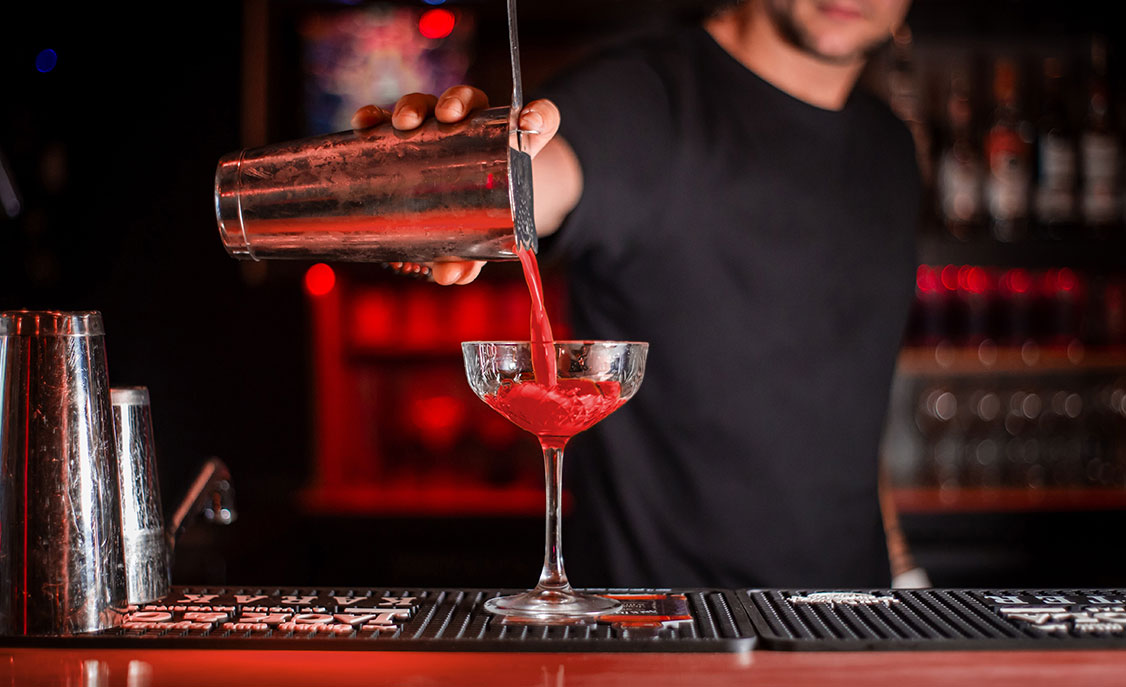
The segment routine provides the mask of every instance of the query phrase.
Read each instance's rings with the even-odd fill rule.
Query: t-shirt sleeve
[[[550,98],[561,111],[560,134],[576,153],[583,173],[583,191],[579,202],[557,233],[544,242],[549,254],[573,256],[588,250],[612,251],[625,249],[631,241],[636,240],[652,213],[658,211],[662,180],[666,177],[672,146],[672,133],[670,99],[657,64],[639,49],[621,49],[580,64],[547,84],[535,96]]]

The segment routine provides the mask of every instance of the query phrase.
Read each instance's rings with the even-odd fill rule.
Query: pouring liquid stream
[[[545,448],[562,448],[570,437],[588,428],[625,403],[620,397],[620,384],[614,381],[596,381],[577,379],[559,379],[552,330],[545,306],[542,282],[534,252],[519,246],[516,251],[521,263],[531,299],[531,348],[534,379],[504,386],[483,400],[515,424],[536,436]]]
[[[542,282],[535,253],[528,248],[518,246],[516,250],[521,264],[531,300],[531,314],[530,318],[532,350],[532,360],[536,381],[547,388],[554,388],[557,383],[557,364],[554,354],[554,340],[550,322],[546,310]]]

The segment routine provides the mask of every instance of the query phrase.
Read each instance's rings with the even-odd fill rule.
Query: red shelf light
[[[431,9],[423,13],[419,20],[419,32],[428,39],[440,39],[448,37],[453,31],[456,24],[456,18],[452,11],[444,9]]]
[[[306,272],[304,280],[305,289],[311,296],[324,296],[331,292],[335,285],[336,278],[334,270],[328,265],[323,263],[317,263],[309,268]]]

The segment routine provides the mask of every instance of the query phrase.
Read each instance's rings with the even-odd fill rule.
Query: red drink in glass
[[[637,391],[643,376],[648,344],[639,342],[557,341],[553,342],[466,342],[461,345],[470,388],[486,403],[515,424],[537,436],[543,452],[546,478],[545,551],[543,567],[538,585],[529,592],[487,600],[486,609],[505,616],[508,621],[550,624],[585,622],[613,613],[619,604],[614,599],[575,592],[564,573],[561,547],[562,458],[569,437],[589,428],[623,405]],[[534,369],[546,358],[554,364],[555,380],[550,384],[542,382],[541,370]]]

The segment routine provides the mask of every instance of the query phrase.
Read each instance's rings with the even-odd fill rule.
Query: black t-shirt
[[[575,496],[573,517],[564,530],[568,570],[578,586],[887,586],[890,576],[877,496],[877,453],[893,370],[912,292],[919,179],[908,129],[880,101],[857,91],[841,111],[820,110],[781,91],[743,67],[698,27],[633,41],[579,67],[544,90],[563,112],[561,134],[578,154],[585,179],[582,199],[559,232],[546,243],[547,255],[565,257],[576,337],[650,342],[647,372],[639,393],[616,413],[574,440],[567,450],[566,483]]]

